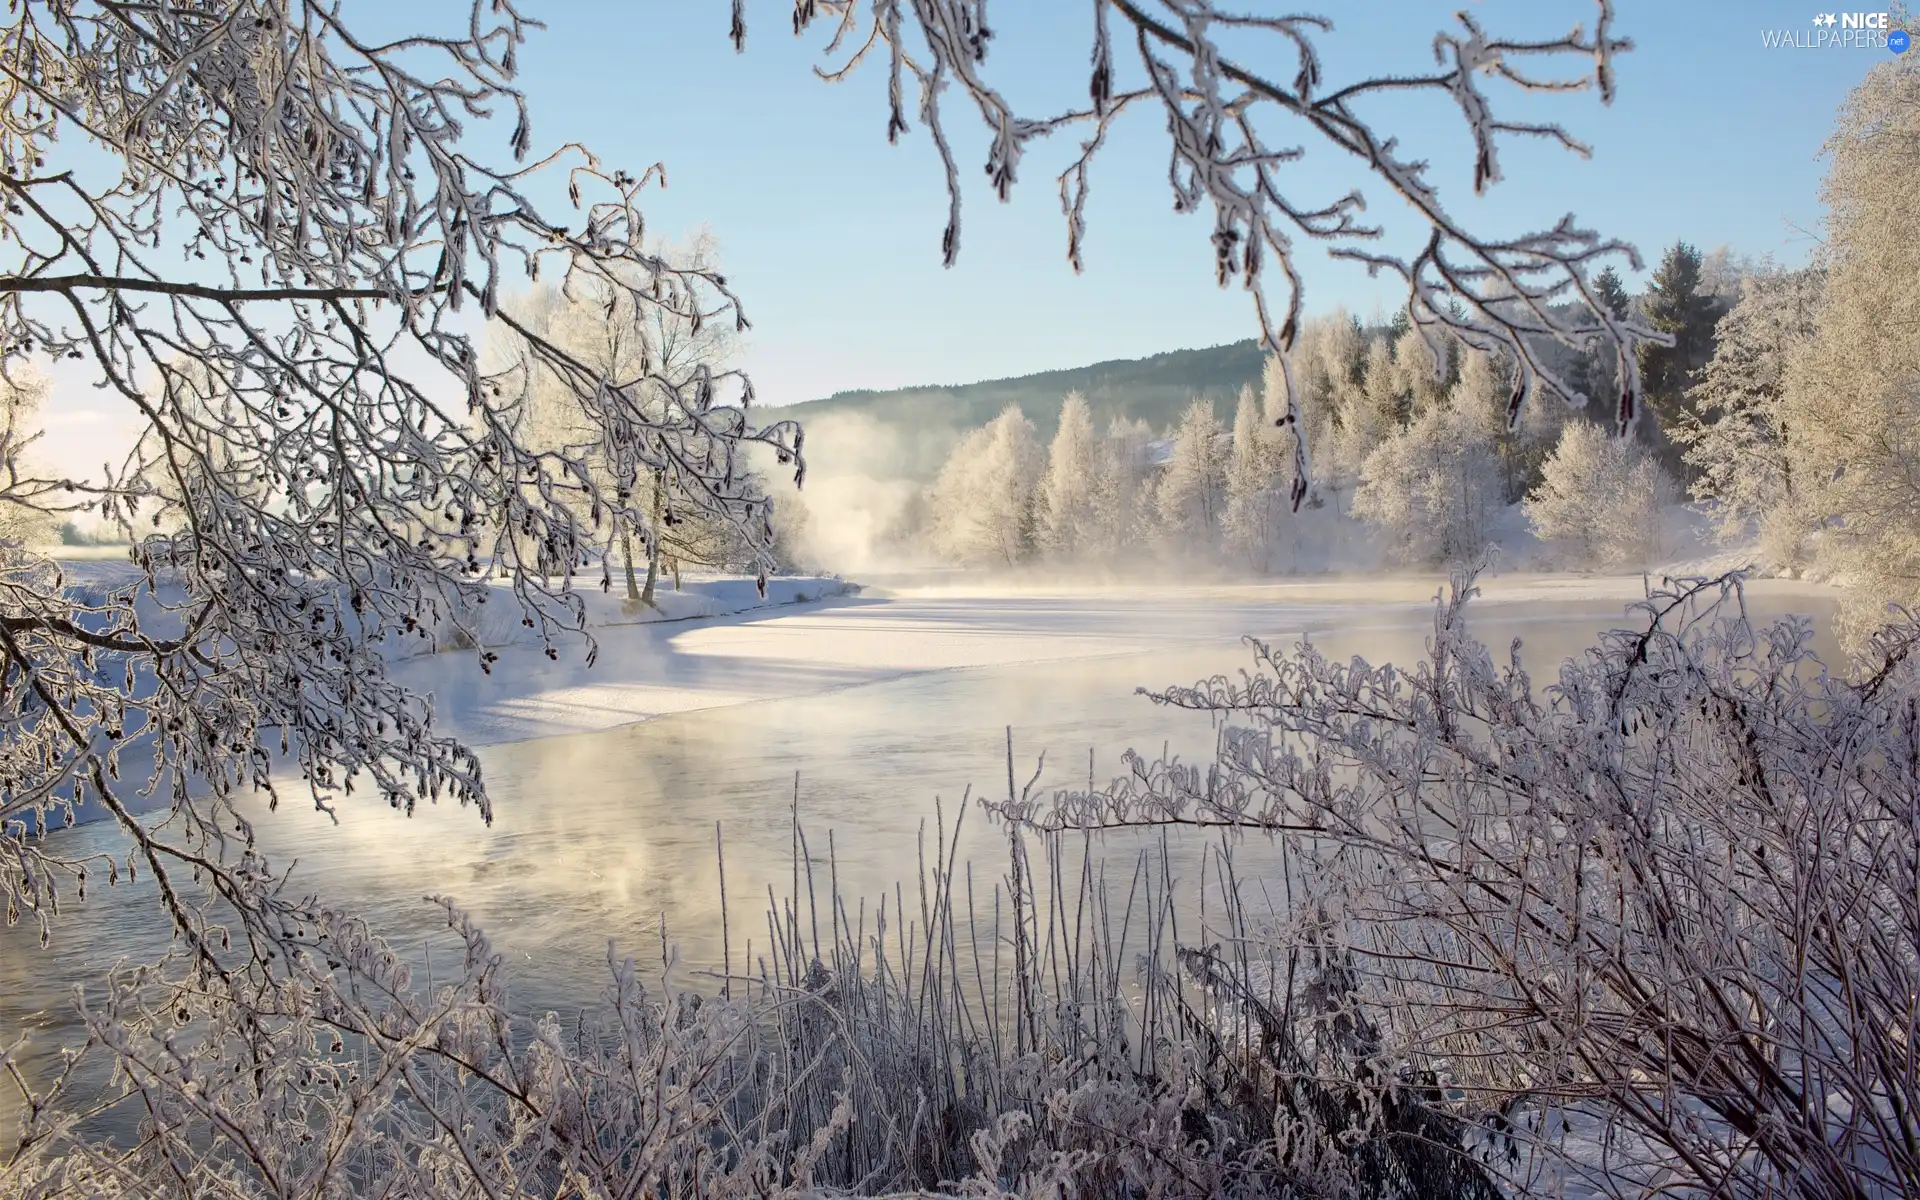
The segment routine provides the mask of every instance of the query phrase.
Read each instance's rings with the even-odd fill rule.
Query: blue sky
[[[748,51],[736,56],[727,37],[729,0],[524,0],[523,9],[548,23],[521,57],[537,146],[583,141],[614,166],[665,165],[670,185],[647,205],[652,230],[675,237],[707,224],[755,325],[742,358],[764,403],[799,402],[846,389],[966,382],[1238,340],[1257,332],[1248,298],[1213,285],[1209,216],[1171,213],[1163,125],[1145,110],[1120,126],[1095,170],[1085,275],[1069,271],[1054,178],[1079,143],[1071,132],[1034,146],[1010,204],[997,203],[981,175],[985,138],[957,102],[948,116],[967,190],[961,261],[949,271],[939,264],[945,201],[940,167],[923,128],[888,147],[882,62],[869,62],[847,82],[829,86],[811,73],[830,31],[823,22],[797,40],[790,32],[791,0],[748,0]],[[1509,144],[1503,157],[1508,180],[1475,202],[1461,177],[1469,157],[1458,113],[1430,105],[1378,115],[1426,158],[1453,212],[1498,235],[1539,229],[1573,211],[1587,227],[1636,243],[1651,263],[1675,237],[1793,263],[1804,260],[1820,223],[1818,151],[1847,92],[1886,49],[1764,49],[1762,30],[1813,31],[1814,0],[1617,0],[1618,30],[1638,43],[1618,64],[1619,96],[1609,109],[1592,96],[1502,96],[1501,117],[1560,121],[1596,150],[1590,162],[1532,143]],[[1321,42],[1331,83],[1385,71],[1430,68],[1432,38],[1462,5],[1491,28],[1518,36],[1554,36],[1592,17],[1590,0],[1286,0],[1278,7],[1328,12],[1337,25]],[[1084,103],[1090,6],[1083,0],[994,0],[988,77],[1027,114]],[[59,471],[87,475],[136,426],[122,404],[61,373],[40,452]],[[1299,259],[1311,312],[1344,305],[1364,315],[1395,298],[1387,286],[1306,246]],[[469,0],[348,1],[349,14],[377,35],[461,28]],[[1360,181],[1333,155],[1307,143],[1308,157],[1284,176],[1300,201],[1326,202]],[[1401,204],[1370,187],[1374,217],[1406,227]],[[495,130],[480,128],[478,154],[504,162]],[[1270,144],[1286,144],[1286,130],[1268,126]]]
[[[1035,147],[1011,203],[999,205],[981,175],[983,141],[957,103],[951,114],[968,193],[960,264],[941,269],[942,176],[924,129],[886,145],[882,62],[869,62],[848,82],[829,86],[810,74],[828,25],[791,36],[788,0],[748,0],[748,51],[737,56],[728,41],[726,0],[555,0],[537,9],[549,25],[522,60],[540,140],[577,136],[620,165],[665,163],[671,186],[649,205],[654,229],[674,234],[708,223],[755,325],[745,362],[767,402],[809,399],[847,388],[962,382],[1234,340],[1255,332],[1245,294],[1213,286],[1209,217],[1171,213],[1161,123],[1144,110],[1113,140],[1095,174],[1086,271],[1076,279],[1067,266],[1054,177],[1079,140],[1069,133]],[[1595,149],[1591,162],[1534,144],[1508,144],[1505,182],[1480,204],[1460,185],[1448,189],[1451,206],[1503,234],[1541,228],[1571,210],[1589,227],[1635,242],[1650,261],[1676,237],[1799,262],[1820,222],[1818,151],[1848,90],[1886,49],[1764,49],[1761,30],[1811,31],[1812,0],[1618,0],[1617,29],[1638,45],[1618,62],[1619,96],[1609,109],[1592,96],[1509,96],[1504,115],[1559,120]],[[987,60],[988,75],[1028,111],[1084,98],[1089,5],[1065,0],[997,0],[988,13],[1001,32]],[[1322,41],[1331,77],[1429,64],[1432,37],[1462,4],[1395,0],[1287,3],[1332,14],[1336,29]],[[1468,10],[1495,30],[1552,34],[1592,18],[1587,0],[1466,1]],[[1310,246],[1301,252],[1310,310],[1342,304],[1364,313],[1392,292],[1353,267],[1325,263]],[[1447,184],[1456,182],[1466,143],[1456,112],[1387,114]],[[1338,196],[1355,178],[1310,143],[1307,160],[1289,174],[1303,198]],[[1392,221],[1399,203],[1373,189],[1376,215]]]

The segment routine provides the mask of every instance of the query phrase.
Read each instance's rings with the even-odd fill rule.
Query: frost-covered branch
[[[639,520],[645,479],[669,478],[677,501],[737,530],[762,569],[770,566],[764,497],[747,483],[744,448],[758,443],[797,463],[800,432],[790,421],[753,428],[745,377],[641,354],[636,372],[601,371],[537,334],[524,342],[562,384],[583,435],[560,447],[532,447],[515,433],[526,382],[482,363],[475,320],[498,318],[502,291],[539,274],[594,285],[688,325],[746,322],[724,276],[701,264],[673,264],[646,248],[640,202],[659,169],[630,174],[573,145],[533,162],[526,104],[514,85],[515,57],[531,25],[510,2],[477,3],[463,32],[369,43],[332,7],[295,0],[210,0],[166,5],[32,0],[0,25],[0,356],[11,380],[31,360],[75,361],[138,416],[142,437],[128,458],[91,480],[23,479],[10,423],[5,446],[8,510],[94,509],[135,540],[132,569],[97,585],[10,549],[0,564],[0,887],[9,920],[34,919],[48,935],[60,896],[133,870],[156,876],[185,942],[206,962],[228,933],[174,876],[196,877],[228,905],[261,961],[275,956],[282,904],[248,882],[252,830],[235,797],[282,786],[290,769],[322,810],[359,786],[398,809],[445,797],[489,812],[478,760],[434,729],[430,704],[388,677],[387,659],[404,647],[471,632],[495,562],[552,657],[581,624],[575,577],[591,570],[606,587],[616,519]],[[96,806],[118,823],[130,849],[116,862],[70,860],[40,834]],[[571,212],[547,215],[544,179],[566,185]],[[495,163],[481,149],[494,136],[505,148]],[[157,805],[171,820],[138,819]]]
[[[1517,365],[1508,411],[1510,425],[1537,390],[1581,406],[1590,398],[1554,371],[1540,348],[1544,340],[1613,349],[1621,388],[1609,399],[1622,432],[1640,407],[1636,348],[1663,336],[1604,305],[1591,280],[1610,257],[1641,266],[1634,249],[1563,218],[1539,233],[1499,237],[1471,228],[1448,211],[1423,162],[1370,120],[1365,107],[1373,97],[1427,94],[1460,112],[1474,144],[1473,189],[1481,193],[1503,178],[1498,150],[1507,137],[1543,138],[1584,157],[1589,149],[1559,125],[1497,117],[1487,81],[1534,93],[1595,91],[1608,103],[1614,92],[1614,58],[1632,45],[1614,33],[1612,0],[1596,0],[1592,30],[1578,26],[1562,37],[1533,40],[1498,37],[1466,13],[1433,40],[1434,72],[1327,81],[1316,43],[1335,28],[1323,15],[1247,16],[1202,0],[1094,0],[1088,108],[1023,116],[987,78],[988,50],[994,36],[984,0],[794,0],[794,33],[823,18],[835,24],[822,77],[841,79],[878,48],[887,54],[890,141],[910,128],[903,79],[919,83],[918,116],[932,136],[947,179],[950,207],[941,250],[950,266],[960,245],[961,178],[943,118],[942,97],[956,90],[973,104],[991,139],[984,170],[1004,200],[1033,141],[1071,127],[1089,127],[1088,138],[1058,181],[1072,267],[1082,267],[1090,166],[1122,112],[1148,106],[1165,114],[1170,141],[1169,179],[1177,212],[1214,209],[1213,246],[1219,283],[1241,282],[1254,300],[1264,345],[1279,352],[1290,381],[1292,351],[1304,314],[1295,237],[1405,281],[1408,311],[1438,363],[1448,334],[1486,352],[1505,351]],[[1370,204],[1362,191],[1302,201],[1285,170],[1319,149],[1330,149],[1415,211],[1423,229],[1405,250],[1383,249],[1384,229],[1360,219]],[[1295,432],[1295,507],[1305,497],[1311,473],[1297,389],[1290,384],[1282,422]],[[744,46],[743,6],[735,4],[732,37]],[[1272,269],[1281,276],[1278,308],[1267,299]],[[1139,81],[1123,87],[1120,77],[1135,67]],[[1304,145],[1283,144],[1298,132]]]

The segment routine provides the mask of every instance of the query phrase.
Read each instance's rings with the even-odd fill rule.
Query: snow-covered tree
[[[1789,272],[1763,267],[1745,275],[1738,302],[1716,327],[1716,351],[1692,391],[1691,408],[1697,415],[1676,433],[1696,474],[1690,490],[1696,498],[1711,505],[1724,533],[1738,537],[1757,526],[1766,558],[1779,565],[1795,565],[1801,557],[1801,543],[1810,531],[1803,488],[1796,490],[1785,405],[1787,366],[1815,337],[1817,310],[1825,280],[1817,267]]]
[[[1488,545],[1493,517],[1503,505],[1500,466],[1481,413],[1449,404],[1429,407],[1383,441],[1364,460],[1361,483],[1353,498],[1353,514],[1376,528],[1401,562],[1422,565],[1468,562]]]
[[[1515,428],[1507,420],[1512,388],[1510,377],[1511,365],[1492,355],[1467,350],[1460,357],[1458,374],[1448,396],[1447,405],[1471,417],[1477,434],[1490,444],[1498,460],[1501,505],[1517,502],[1538,483],[1540,467],[1560,436],[1561,427],[1568,421],[1586,419],[1561,404],[1524,409]]]
[[[1469,352],[1462,356],[1457,376],[1448,394],[1447,402],[1450,407],[1472,416],[1479,435],[1502,450],[1502,459],[1506,457],[1501,442],[1508,434],[1505,404],[1511,392],[1504,379],[1505,367],[1495,356]],[[1506,489],[1512,491],[1512,483],[1506,483]]]
[[[1037,494],[1036,535],[1041,550],[1056,557],[1068,557],[1085,552],[1096,540],[1099,514],[1096,510],[1100,451],[1090,410],[1083,396],[1073,391],[1064,400],[1056,435],[1050,446],[1047,465]]]
[[[1407,416],[1424,412],[1440,404],[1453,380],[1459,343],[1442,333],[1438,354],[1419,329],[1409,328],[1396,337],[1392,345],[1392,391],[1397,399],[1396,407],[1403,422]]]
[[[686,377],[701,369],[717,376],[735,365],[741,334],[731,322],[695,320],[691,315],[633,303],[630,286],[616,286],[603,279],[579,278],[535,288],[506,304],[518,327],[566,351],[573,360],[610,379],[639,379],[656,370],[671,377]],[[640,518],[616,514],[617,536],[629,605],[651,607],[663,560],[677,577],[681,562],[713,567],[741,566],[751,561],[755,548],[731,523],[715,518],[681,494],[664,469],[656,469],[642,485],[645,493]],[[523,333],[498,322],[490,331],[491,353],[524,391],[525,399],[514,415],[516,436],[536,451],[570,448],[596,462],[604,459],[595,442],[601,431],[572,403],[569,381],[543,365],[538,356],[527,351]],[[651,253],[695,270],[719,272],[719,246],[710,231],[702,230],[684,242],[661,243],[649,248]],[[642,539],[646,568],[644,584],[635,575],[634,535]],[[583,496],[573,502],[583,518],[591,517],[593,499]],[[765,485],[750,471],[746,490],[763,496]],[[613,487],[601,468],[603,488]],[[634,283],[632,268],[619,268]]]
[[[1789,363],[1782,417],[1795,490],[1827,524],[1820,537],[1820,559],[1854,585],[1845,620],[1847,640],[1856,647],[1884,620],[1887,603],[1920,606],[1920,432],[1920,269],[1920,139],[1920,60],[1910,53],[1873,66],[1849,98],[1827,148],[1830,164],[1822,194],[1829,210],[1823,266],[1826,272],[1815,332]]]
[[[1267,406],[1250,385],[1242,389],[1236,409],[1225,482],[1225,507],[1222,519],[1225,550],[1256,572],[1272,570],[1275,556],[1296,529],[1291,511],[1292,461],[1284,431],[1277,429],[1267,415]]]
[[[1224,515],[1227,459],[1226,432],[1219,423],[1210,400],[1198,397],[1188,405],[1173,433],[1169,458],[1158,482],[1154,499],[1158,520],[1158,535],[1166,549],[1180,557],[1209,556],[1219,545],[1220,523]]]
[[[1341,509],[1341,492],[1349,493],[1360,484],[1364,459],[1399,427],[1398,401],[1392,381],[1392,349],[1380,337],[1366,338],[1356,328],[1350,338],[1331,329],[1327,351],[1352,356],[1353,370],[1344,382],[1333,376],[1331,436],[1317,459],[1326,488],[1332,492],[1336,511]]]
[[[1310,413],[1306,419],[1309,428],[1335,425],[1336,416],[1362,382],[1367,343],[1357,320],[1343,307],[1307,320],[1296,356],[1296,383],[1321,411],[1317,417]],[[1282,381],[1262,376],[1275,400],[1284,399]]]
[[[1723,312],[1738,302],[1742,295],[1744,283],[1749,276],[1766,268],[1749,257],[1735,253],[1730,246],[1723,244],[1701,256],[1699,292],[1716,300]]]
[[[968,432],[954,449],[928,494],[932,541],[937,552],[952,562],[1009,567],[1026,559],[1034,549],[1034,503],[1044,461],[1033,426],[1016,405],[1010,405],[988,425]]]
[[[79,802],[101,805],[154,879],[196,871],[271,944],[290,902],[240,859],[252,829],[237,800],[285,764],[328,806],[346,780],[402,809],[434,796],[486,805],[475,757],[431,726],[429,705],[388,677],[387,656],[493,593],[479,568],[501,536],[516,599],[549,646],[581,617],[572,584],[522,557],[532,545],[576,569],[607,548],[618,513],[635,515],[638,480],[664,470],[677,493],[764,548],[765,505],[745,486],[743,448],[759,442],[792,459],[799,434],[790,422],[755,431],[740,404],[741,376],[704,369],[611,377],[523,327],[524,344],[596,433],[589,446],[536,451],[513,433],[523,382],[485,369],[475,332],[484,317],[514,325],[501,295],[534,268],[693,319],[738,321],[732,294],[719,274],[666,261],[637,244],[642,190],[653,182],[569,150],[559,157],[582,207],[568,222],[546,214],[527,164],[528,133],[465,118],[470,111],[520,112],[512,65],[527,27],[509,8],[481,7],[447,39],[357,38],[340,14],[282,0],[238,4],[20,6],[0,26],[12,77],[0,147],[13,200],[0,226],[0,340],[13,368],[26,356],[62,359],[132,405],[146,432],[115,478],[77,481],[60,495],[88,499],[131,537],[140,580],[93,606],[31,566],[9,579],[0,654],[9,678],[39,683],[0,689],[8,788],[0,804],[0,897],[29,920],[51,922],[54,888],[68,889],[81,868],[21,831],[61,823]],[[205,947],[211,918],[181,891],[161,889],[186,944]],[[133,742],[161,764],[153,780],[120,782],[117,755]],[[177,806],[169,822],[136,820],[140,788]],[[207,838],[231,848],[232,859],[205,866]],[[497,135],[509,151],[497,163],[481,143]]]
[[[1559,441],[1542,466],[1540,482],[1525,500],[1526,513],[1539,537],[1559,543],[1574,561],[1583,565],[1612,567],[1647,564],[1662,552],[1665,509],[1677,497],[1678,489],[1651,453],[1636,442],[1611,436],[1601,425],[1585,421],[1571,421],[1564,427]]]
[[[991,561],[992,545],[975,517],[980,497],[989,484],[981,466],[988,455],[990,438],[984,426],[966,431],[951,450],[933,483],[925,490],[925,534],[930,548],[943,559],[962,563]]]
[[[1365,453],[1347,439],[1344,426],[1347,415],[1359,403],[1366,351],[1365,339],[1353,317],[1342,308],[1306,321],[1295,357],[1294,377],[1301,422],[1310,445],[1317,448],[1311,484],[1313,503],[1319,503],[1322,492],[1331,492],[1336,512],[1343,507],[1339,498],[1356,484],[1359,462]],[[1270,358],[1262,379],[1270,420],[1279,421],[1285,414],[1287,389],[1281,362]]]
[[[93,1158],[44,1090],[0,1169],[0,1188],[59,1193],[26,1159],[50,1153],[71,1194],[346,1194],[338,1153],[369,1131],[370,1108],[451,1105],[419,1051],[453,1029],[422,1013],[362,926],[285,883],[258,850],[255,821],[291,792],[330,814],[373,802],[405,811],[440,799],[492,813],[477,756],[434,724],[432,702],[393,678],[390,658],[454,631],[477,641],[465,615],[485,601],[517,607],[551,656],[579,636],[584,606],[566,572],[603,564],[620,517],[638,519],[640,481],[663,471],[676,496],[736,529],[766,567],[766,504],[746,486],[745,450],[758,444],[793,463],[801,447],[792,422],[753,427],[744,377],[704,367],[610,375],[522,326],[515,332],[594,434],[575,447],[531,448],[514,431],[526,383],[483,362],[479,330],[488,319],[516,325],[502,297],[529,276],[604,288],[635,306],[722,325],[744,320],[722,275],[662,258],[641,244],[640,203],[658,172],[632,174],[572,147],[533,162],[528,107],[513,78],[529,25],[509,2],[476,4],[442,36],[412,36],[400,7],[372,33],[336,7],[281,0],[18,4],[0,19],[0,55],[9,65],[0,131],[0,364],[11,381],[28,361],[52,361],[124,402],[144,436],[108,477],[43,483],[10,474],[0,507],[41,510],[85,501],[135,543],[128,583],[73,589],[44,561],[0,562],[0,908],[52,939],[99,914],[73,898],[137,872],[176,933],[168,964],[87,987],[91,1042],[145,1098],[155,1125],[137,1155]],[[471,1095],[455,1120],[394,1136],[379,1174],[399,1195],[525,1194],[456,1148],[480,1121]],[[327,1110],[299,1092],[351,1063],[384,1082]],[[42,837],[85,806],[106,820],[86,844]],[[467,1000],[488,993],[484,960],[447,982]],[[482,562],[499,552],[511,584],[491,587]],[[547,202],[570,190],[565,217]]]
[[[1361,408],[1342,424],[1354,432],[1367,431],[1377,438],[1403,425],[1410,414],[1410,396],[1403,386],[1405,380],[1395,361],[1394,348],[1400,337],[1385,337],[1376,333],[1369,341],[1365,357],[1359,401]]]
[[[49,388],[45,375],[29,362],[16,360],[0,364],[0,560],[19,551],[23,544],[53,531],[56,515],[67,507],[55,499],[59,483],[36,475],[27,459],[27,450],[39,436],[36,425]]]
[[[817,552],[811,548],[810,539],[814,517],[801,489],[783,486],[784,481],[774,480],[775,492],[769,498],[771,506],[769,521],[772,537],[771,548],[778,567],[785,570],[818,571],[830,569],[835,564],[821,561]]]
[[[1111,560],[1141,548],[1149,539],[1154,509],[1153,484],[1157,474],[1149,458],[1154,434],[1143,420],[1114,417],[1098,446],[1092,504],[1093,526],[1088,549],[1094,555]]]

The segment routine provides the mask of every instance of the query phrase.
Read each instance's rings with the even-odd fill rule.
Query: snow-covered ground
[[[398,665],[398,680],[435,697],[436,718],[444,730],[478,745],[598,730],[665,715],[763,700],[817,694],[922,672],[1124,655],[1312,630],[1359,632],[1371,626],[1402,629],[1423,623],[1444,580],[1437,576],[1344,576],[1233,584],[1036,584],[933,573],[910,578],[880,578],[855,592],[821,597],[826,580],[771,580],[769,605],[721,610],[711,620],[597,625],[598,658],[587,666],[583,645],[563,645],[555,662],[534,645],[503,648],[490,676],[481,674],[471,653],[448,652]],[[1617,612],[1644,593],[1643,577],[1637,575],[1504,574],[1481,580],[1486,605],[1589,601],[1602,613]],[[1764,579],[1751,585],[1758,596],[1827,595],[1821,586]]]

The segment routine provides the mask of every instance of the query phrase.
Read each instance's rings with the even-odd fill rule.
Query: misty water
[[[296,795],[258,823],[269,858],[282,868],[296,860],[295,886],[354,909],[423,967],[447,948],[444,919],[422,897],[442,893],[472,911],[506,957],[514,1008],[570,1012],[595,1003],[606,982],[608,945],[658,968],[663,933],[677,949],[681,983],[704,987],[697,972],[723,960],[716,825],[724,842],[733,966],[744,970],[748,943],[765,954],[769,889],[784,899],[809,864],[820,894],[836,882],[851,912],[901,885],[914,914],[920,838],[932,856],[937,797],[951,825],[964,792],[1005,796],[1009,726],[1017,785],[1025,785],[1044,752],[1040,791],[1083,784],[1112,776],[1126,748],[1204,757],[1214,740],[1206,718],[1154,705],[1133,689],[1187,683],[1251,664],[1241,633],[1289,644],[1305,631],[1333,656],[1416,662],[1431,631],[1431,604],[1362,584],[1348,594],[1159,607],[1108,592],[1001,602],[992,630],[968,625],[967,603],[905,596],[686,631],[712,645],[791,635],[799,648],[829,644],[833,630],[901,626],[929,638],[1003,637],[1020,623],[1067,655],[1071,630],[1111,623],[1149,632],[1164,618],[1167,649],[928,671],[781,699],[706,709],[597,732],[490,746],[480,752],[497,811],[490,827],[472,809],[426,808],[408,818],[373,802],[341,801],[337,826],[301,806]],[[0,931],[0,1037],[31,1033],[30,1071],[47,1070],[61,1041],[77,1037],[71,990],[116,960],[154,958],[165,940],[150,887],[96,888],[86,904],[65,908],[46,949],[27,923]],[[1620,599],[1512,599],[1483,605],[1472,627],[1499,655],[1516,635],[1537,683],[1623,618]],[[1005,831],[977,811],[967,815],[959,858],[971,862],[982,908],[1006,868]],[[1810,612],[1824,631],[1829,606],[1817,596],[1755,589],[1754,613]],[[1169,874],[1190,885],[1206,847],[1198,835],[1169,841]],[[1095,848],[1126,873],[1151,839],[1108,837]],[[98,824],[58,833],[73,851],[116,847],[114,831]],[[1240,849],[1242,870],[1258,872],[1275,851],[1266,838],[1247,838]],[[802,865],[792,855],[795,805],[811,854]],[[0,1120],[18,1105],[11,1091],[0,1095]]]

